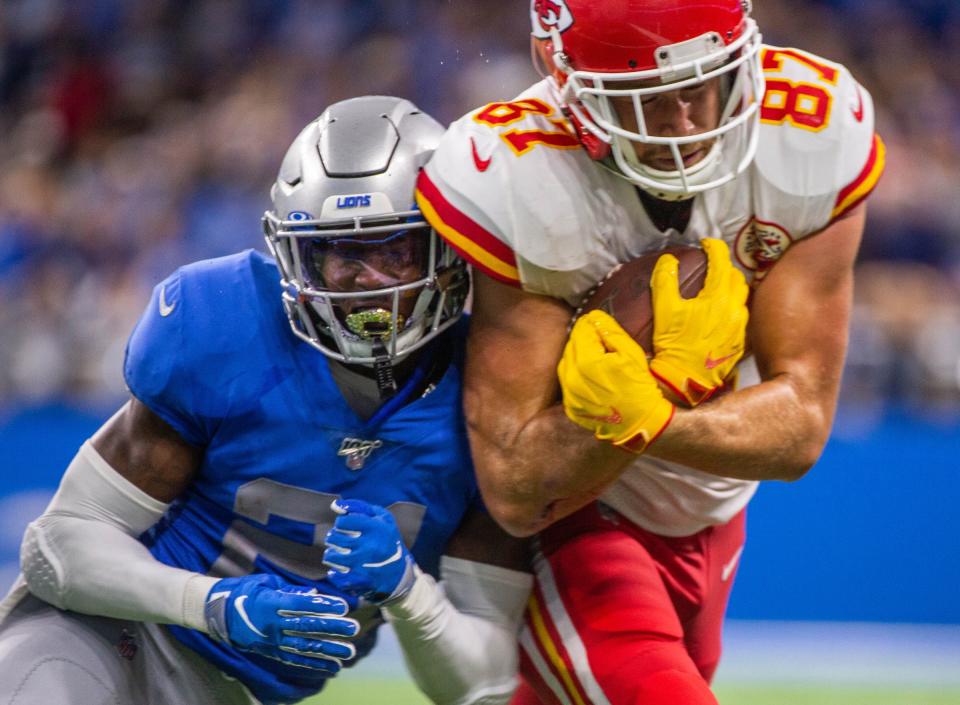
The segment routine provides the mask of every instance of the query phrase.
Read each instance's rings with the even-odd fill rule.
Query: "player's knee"
[[[719,705],[707,683],[700,675],[684,670],[669,669],[653,672],[640,677],[636,683],[635,696],[629,705]]]

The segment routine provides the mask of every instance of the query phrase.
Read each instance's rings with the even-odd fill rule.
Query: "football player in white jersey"
[[[817,461],[830,432],[847,341],[854,263],[864,224],[865,200],[883,171],[884,147],[875,133],[872,99],[843,66],[799,50],[764,45],[746,0],[532,0],[533,51],[545,78],[514,99],[471,112],[453,124],[418,180],[418,202],[427,219],[475,268],[474,310],[468,346],[465,399],[472,451],[486,505],[503,526],[516,535],[540,534],[537,582],[522,639],[525,684],[515,699],[521,703],[716,703],[708,687],[719,659],[721,622],[744,540],[744,509],[760,479],[797,480]],[[699,243],[708,253],[708,281],[696,299],[678,297],[676,259],[661,257],[652,281],[655,319],[653,350],[644,352],[610,317],[596,311],[581,318],[567,334],[573,308],[617,264],[670,245]]]

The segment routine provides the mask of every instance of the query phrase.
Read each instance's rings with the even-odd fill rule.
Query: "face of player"
[[[422,229],[403,231],[386,235],[314,240],[310,244],[306,260],[312,285],[334,293],[370,292],[408,284],[424,277],[427,266],[428,231]],[[393,310],[393,296],[386,290],[382,296],[351,299],[346,297],[337,301],[338,314],[344,318],[358,311],[376,309]],[[409,317],[415,304],[419,288],[400,293],[399,313],[405,320]]]
[[[682,89],[647,95],[641,98],[644,120],[648,135],[662,137],[686,137],[710,131],[718,127],[721,111],[721,79],[720,77]],[[677,165],[668,146],[633,142],[634,149],[640,162],[649,167],[663,171],[677,171]],[[612,101],[622,127],[632,132],[638,132],[638,122],[632,99],[628,97],[616,97]],[[680,150],[686,167],[691,167],[705,157],[716,138],[681,145]],[[625,84],[617,88],[633,88],[650,87],[649,83]]]

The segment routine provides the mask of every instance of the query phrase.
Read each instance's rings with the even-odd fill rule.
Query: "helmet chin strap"
[[[339,353],[345,357],[343,362],[369,368],[374,367],[374,362],[369,360],[387,354],[388,347],[392,349],[395,341],[398,351],[394,364],[405,358],[411,345],[421,339],[426,329],[425,317],[418,312],[428,306],[416,306],[409,319],[400,318],[395,327],[392,313],[384,309],[372,309],[353,313],[347,316],[345,321],[338,320],[329,301],[309,299],[303,308],[313,323],[307,333],[307,339],[316,347],[319,340],[323,341],[319,348],[324,354]],[[368,362],[360,363],[354,358],[366,358]],[[379,343],[379,353],[373,349]]]
[[[549,78],[551,87],[555,94],[564,116],[572,126],[578,139],[593,160],[602,162],[611,154],[611,141],[608,136],[604,136],[587,121],[583,120],[576,102],[568,103],[564,95],[564,85],[566,78],[573,70],[563,49],[563,38],[555,26],[549,29],[552,48],[550,59],[553,63],[553,67],[545,67],[547,70],[541,74]],[[539,54],[534,50],[534,66],[540,71]]]
[[[394,395],[398,389],[394,371],[394,367],[385,345],[385,339],[395,334],[403,325],[403,317],[398,314],[396,322],[392,313],[381,308],[375,308],[352,313],[346,316],[347,328],[354,334],[371,341],[372,354],[375,358],[373,369],[381,401],[386,401]]]
[[[394,368],[392,363],[381,338],[378,335],[373,342],[373,353],[376,358],[373,367],[381,401],[386,401],[395,395],[398,388],[394,372]]]
[[[584,124],[573,110],[568,105],[561,108],[563,114],[572,125],[578,139],[586,150],[591,159],[601,162],[611,155],[611,147],[610,143],[603,140],[585,127]]]

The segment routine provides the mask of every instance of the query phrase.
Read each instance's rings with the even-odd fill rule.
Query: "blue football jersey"
[[[422,396],[403,404],[390,404],[365,422],[345,402],[331,375],[325,356],[293,335],[280,300],[279,275],[274,262],[256,251],[186,265],[159,285],[129,341],[124,371],[131,393],[174,428],[188,443],[205,449],[201,470],[191,488],[142,539],[157,559],[172,566],[219,577],[269,572],[293,583],[324,589],[323,539],[335,519],[329,503],[337,497],[362,499],[389,508],[421,569],[436,575],[441,552],[469,506],[478,501],[461,406],[464,320],[426,348],[421,365],[452,347],[451,361],[442,377]],[[241,680],[265,703],[292,702],[315,692],[324,684],[320,675],[228,647],[197,631],[170,626],[175,636],[228,674]],[[369,643],[380,621],[377,609],[356,614],[364,623]]]

